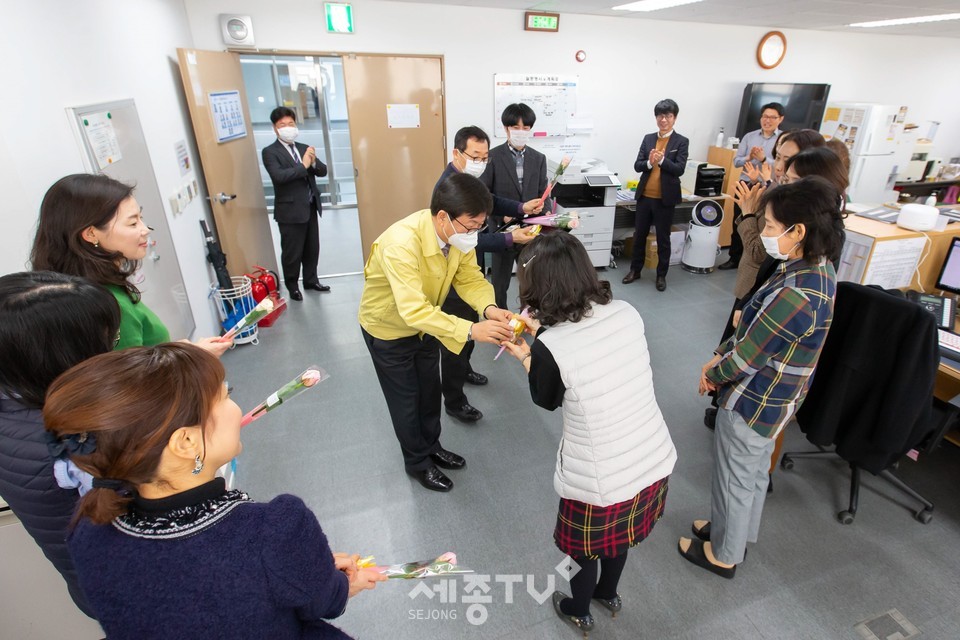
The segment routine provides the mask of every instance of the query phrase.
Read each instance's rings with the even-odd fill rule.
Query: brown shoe
[[[639,279],[641,275],[640,272],[629,270],[622,280],[622,284],[630,284]]]

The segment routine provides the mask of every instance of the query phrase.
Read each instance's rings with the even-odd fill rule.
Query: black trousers
[[[278,223],[281,239],[281,263],[283,278],[288,290],[295,290],[299,288],[298,282],[302,265],[304,285],[314,284],[318,282],[317,269],[320,249],[319,228],[319,215],[314,204],[308,221],[303,223]]]
[[[475,341],[468,341],[459,355],[450,351],[441,344],[440,349],[441,385],[442,394],[445,406],[451,409],[456,409],[469,402],[463,390],[467,376],[472,370],[470,359],[475,345]],[[474,322],[478,321],[479,316],[474,309],[457,295],[455,290],[451,288],[447,298],[441,308],[443,312]]]
[[[440,342],[435,338],[425,334],[423,338],[414,336],[392,340],[377,339],[361,328],[363,337],[372,358],[377,375],[403,455],[406,469],[412,472],[428,469],[433,463],[428,456],[441,450],[439,439],[441,431],[440,415],[441,401],[439,358]]]
[[[521,248],[511,247],[502,252],[492,253],[492,270],[491,279],[494,290],[496,304],[499,308],[508,309],[507,298],[507,294],[511,279],[513,268],[518,258]]]
[[[658,276],[666,276],[668,271],[671,253],[670,232],[675,207],[671,205],[664,205],[662,200],[649,198],[642,196],[637,200],[633,255],[630,270],[638,272],[643,268],[646,256],[646,240],[652,224],[656,230],[658,261],[656,272]]]

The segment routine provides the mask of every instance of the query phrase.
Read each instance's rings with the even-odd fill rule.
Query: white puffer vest
[[[591,315],[576,323],[560,323],[543,332],[539,338],[555,358],[566,390],[562,401],[563,434],[558,452],[554,483],[556,492],[562,497],[604,507],[633,498],[639,492],[672,472],[678,456],[656,400],[643,322],[638,312],[627,302],[615,300],[605,305],[595,304]]]

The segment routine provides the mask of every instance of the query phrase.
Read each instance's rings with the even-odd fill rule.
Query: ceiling
[[[849,23],[960,12],[960,0],[762,0],[755,2],[748,0],[706,0],[693,4],[650,12],[613,11],[611,7],[627,3],[634,0],[547,0],[539,2],[532,0],[392,0],[399,2],[410,2],[521,10],[536,10],[552,12],[616,16],[628,19],[632,18],[792,29],[948,37],[960,38],[960,20],[893,27],[864,29],[846,27]]]

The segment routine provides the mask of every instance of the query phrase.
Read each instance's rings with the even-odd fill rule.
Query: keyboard
[[[956,361],[960,361],[960,335],[942,329],[938,329],[939,346],[942,354]]]

